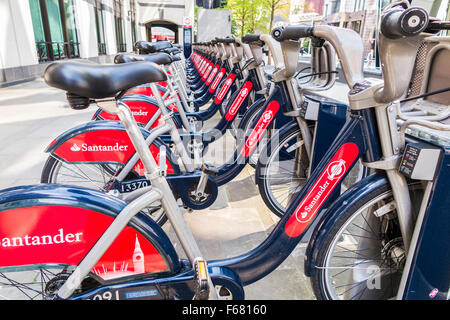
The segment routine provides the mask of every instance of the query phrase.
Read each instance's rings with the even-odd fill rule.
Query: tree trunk
[[[275,4],[273,2],[272,4],[270,17],[269,32],[270,33],[271,33],[273,26],[274,12],[275,8]],[[268,65],[272,64],[271,63],[271,53],[269,49],[268,56]]]

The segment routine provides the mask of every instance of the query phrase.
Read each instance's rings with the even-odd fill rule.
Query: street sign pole
[[[183,30],[183,39],[184,51],[184,55],[186,59],[191,55],[192,51],[193,22],[194,21],[193,17],[184,17]]]

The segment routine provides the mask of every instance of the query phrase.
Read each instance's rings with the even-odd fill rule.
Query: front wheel
[[[260,194],[265,204],[272,212],[280,217],[284,215],[291,202],[298,194],[306,183],[310,173],[310,163],[299,125],[284,127],[274,134],[262,150],[259,156],[256,168],[257,182]],[[341,191],[344,191],[359,180],[368,175],[368,172],[362,164],[360,160],[358,161],[341,184]]]
[[[396,298],[406,259],[406,253],[403,243],[392,193],[388,184],[372,191],[351,206],[339,217],[335,220],[327,232],[326,238],[322,241],[320,247],[316,248],[317,256],[311,281],[314,292],[318,299],[329,300],[380,300]]]
[[[256,170],[258,177],[258,186],[260,194],[265,204],[272,212],[280,217],[283,216],[291,200],[303,187],[306,182],[309,164],[309,160],[304,145],[302,136],[298,126],[294,126],[287,130],[282,130],[274,135],[270,141],[262,150],[256,166]]]

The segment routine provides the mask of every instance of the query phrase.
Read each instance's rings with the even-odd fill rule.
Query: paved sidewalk
[[[96,109],[93,105],[86,110],[77,111],[70,109],[66,101],[64,92],[47,86],[41,79],[26,83],[0,89],[0,166],[2,170],[0,176],[0,188],[39,183],[42,168],[48,156],[44,151],[46,147],[53,139],[66,130],[90,120]],[[278,220],[265,206],[254,183],[253,169],[248,165],[241,174],[221,189],[219,198],[213,206],[206,210],[187,213],[185,216],[207,260],[236,256],[256,247],[265,239]],[[253,284],[245,287],[246,299],[314,299],[308,278],[303,274],[303,256],[306,245],[300,244],[286,261],[268,276]],[[210,149],[233,148],[219,140]],[[164,227],[171,238],[176,237],[168,222]],[[177,251],[182,255],[179,243],[174,239]],[[218,119],[212,119],[208,126]]]

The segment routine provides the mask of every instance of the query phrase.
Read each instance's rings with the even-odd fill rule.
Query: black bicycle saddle
[[[172,44],[168,41],[151,42],[143,41],[139,41],[135,43],[135,49],[141,50],[141,52],[145,54],[158,52],[168,48],[172,48]]]
[[[160,53],[148,54],[143,54],[141,55],[125,53],[121,54],[117,54],[114,59],[114,63],[117,64],[140,61],[146,61],[155,63],[159,65],[166,65],[172,63],[173,61],[172,57],[169,54],[161,52]]]
[[[96,99],[111,97],[123,91],[142,84],[167,80],[166,74],[156,64],[145,61],[139,61],[139,62],[103,65],[99,64],[91,64],[79,62],[58,62],[50,64],[46,69],[44,73],[44,80],[49,85],[66,91],[72,94],[87,98]]]

